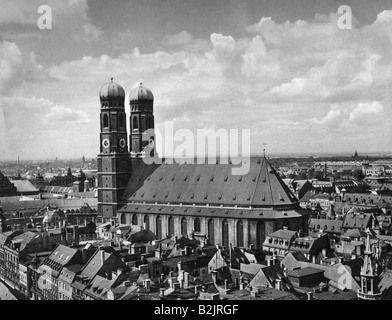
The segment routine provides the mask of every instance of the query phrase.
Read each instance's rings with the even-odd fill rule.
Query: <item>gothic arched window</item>
[[[201,225],[200,220],[197,216],[194,221],[194,231],[196,232],[200,232],[201,230]]]
[[[215,244],[215,232],[214,228],[215,228],[214,224],[214,220],[211,218],[208,222],[208,240],[209,244]]]
[[[105,114],[103,116],[103,128],[105,128],[109,127],[109,121],[108,116],[109,115]]]
[[[150,219],[148,215],[145,215],[144,218],[144,222],[145,228],[146,230],[150,230]]]
[[[138,225],[138,219],[137,214],[133,214],[132,219],[132,225]]]
[[[124,127],[125,127],[124,115],[125,114],[121,113],[119,115],[119,127],[123,128]]]
[[[174,235],[174,220],[172,216],[170,216],[168,220],[168,233],[170,236]]]
[[[244,245],[244,236],[243,223],[240,219],[237,224],[237,247],[243,247]]]
[[[132,128],[133,130],[138,129],[138,121],[137,116],[134,116],[132,122]]]
[[[181,233],[183,236],[187,235],[187,220],[184,216],[181,220]]]
[[[222,238],[223,246],[227,248],[229,248],[229,224],[227,219],[224,219],[222,223]]]
[[[156,219],[156,235],[158,240],[162,239],[162,220],[160,216],[157,216]]]

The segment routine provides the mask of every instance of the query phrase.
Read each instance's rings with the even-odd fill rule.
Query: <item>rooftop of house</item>
[[[249,290],[236,290],[230,295],[226,296],[228,300],[300,300],[300,298],[292,292],[280,291],[274,288],[265,288],[261,287],[257,289],[259,292],[256,297],[252,295]]]
[[[268,237],[273,238],[277,238],[286,240],[290,240],[297,235],[297,231],[295,231],[284,229],[280,229],[274,232],[269,234]]]
[[[355,228],[359,228],[363,229],[369,226],[370,222],[371,222],[372,216],[371,214],[361,213],[358,214],[354,213],[347,213],[344,217],[344,218],[342,226],[344,229]]]
[[[298,278],[305,277],[316,274],[323,274],[324,272],[324,270],[316,269],[318,268],[308,267],[304,267],[306,268],[302,268],[289,271],[288,274],[289,277],[294,277]]]
[[[61,244],[59,244],[52,252],[47,259],[48,264],[49,260],[54,262],[62,266],[69,264],[72,259],[78,252],[78,250],[69,247]]]

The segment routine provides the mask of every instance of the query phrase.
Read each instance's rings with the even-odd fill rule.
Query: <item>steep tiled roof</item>
[[[17,188],[17,192],[36,192],[38,193],[39,191],[30,181],[26,180],[11,180],[11,181],[15,186]]]
[[[289,240],[296,235],[296,231],[287,230],[283,229],[280,229],[268,235],[269,237],[285,239]]]
[[[48,259],[53,261],[60,265],[64,266],[70,263],[71,259],[77,254],[78,250],[71,248],[61,244],[59,244],[52,252],[48,258]]]
[[[23,209],[25,213],[36,213],[41,209],[49,204],[51,206],[57,207],[64,210],[69,209],[80,209],[87,202],[92,208],[97,209],[97,198],[87,198],[81,199],[77,198],[71,199],[57,199],[53,198],[42,200],[38,200],[20,201],[20,196],[15,197],[5,197],[1,199],[1,204],[5,212],[12,211],[22,210]]]
[[[116,279],[114,277],[110,280],[105,278],[98,275],[96,276],[95,276],[91,283],[88,284],[86,288],[85,293],[91,296],[95,299],[98,300],[102,300],[106,299],[106,295],[107,293],[111,288]]]
[[[324,270],[317,269],[312,267],[306,267],[304,268],[297,269],[295,270],[289,271],[288,275],[294,277],[301,277],[308,276],[313,274],[324,273]]]
[[[312,218],[310,221],[309,226],[309,230],[311,230],[316,231],[321,230],[325,232],[336,233],[340,233],[342,228],[343,220],[339,220],[335,219],[336,220],[322,219],[316,219]]]
[[[369,224],[371,220],[371,214],[353,214],[349,213],[345,215],[343,223],[343,228],[366,228]]]
[[[228,205],[238,205],[258,207],[286,207],[291,208],[296,206],[298,201],[276,172],[267,159],[254,157],[244,161],[250,161],[248,174],[242,175],[232,175],[232,168],[237,166],[233,164],[175,164],[149,165],[139,162],[133,172],[124,197],[129,202],[133,201],[137,202],[164,203],[203,204],[208,203]]]

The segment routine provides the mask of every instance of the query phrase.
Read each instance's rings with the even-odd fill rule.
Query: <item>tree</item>
[[[314,175],[314,178],[318,180],[322,180],[324,177],[324,172],[322,171],[316,171]]]
[[[297,178],[300,180],[305,180],[307,177],[306,173],[302,172],[298,174]]]
[[[308,171],[307,175],[308,179],[310,179],[314,178],[315,170],[314,168],[310,168]]]
[[[352,174],[353,177],[357,180],[362,180],[365,176],[362,170],[360,169],[357,169],[353,170],[351,174]]]

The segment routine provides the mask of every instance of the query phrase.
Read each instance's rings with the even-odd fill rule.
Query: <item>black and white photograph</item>
[[[0,300],[126,301],[132,310],[143,307],[144,318],[246,318],[277,300],[305,306],[319,301],[360,300],[392,300],[392,2],[388,0],[20,0],[0,0]],[[278,315],[281,307],[275,304],[271,309]]]

